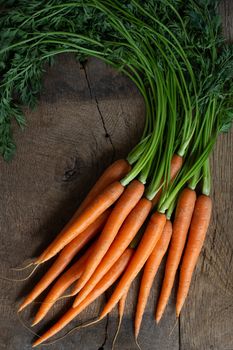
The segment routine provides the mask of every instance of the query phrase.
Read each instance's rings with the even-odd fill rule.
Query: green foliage
[[[64,52],[73,52],[79,61],[83,61],[90,55],[100,57],[112,66],[130,76],[144,96],[147,110],[147,119],[143,137],[152,131],[155,124],[154,115],[160,118],[160,106],[163,102],[157,99],[158,88],[165,91],[166,87],[159,87],[159,79],[163,80],[169,69],[177,81],[177,110],[184,116],[177,121],[181,127],[177,130],[176,144],[191,139],[194,122],[190,116],[190,110],[200,110],[204,116],[209,99],[214,96],[219,101],[218,120],[218,131],[226,131],[230,126],[232,118],[232,105],[231,107],[233,61],[231,48],[225,44],[221,34],[221,22],[217,12],[217,0],[190,0],[186,1],[176,0],[126,0],[122,1],[102,0],[75,1],[61,0],[40,1],[12,0],[3,2],[4,7],[0,19],[0,93],[0,153],[7,159],[11,158],[16,148],[12,139],[12,121],[15,119],[20,127],[24,126],[25,122],[20,106],[25,105],[34,107],[42,87],[41,82],[45,63],[52,64],[57,54]],[[154,138],[164,132],[155,128]]]

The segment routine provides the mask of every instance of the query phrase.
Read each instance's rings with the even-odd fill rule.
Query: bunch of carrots
[[[167,215],[157,210],[151,214],[158,200],[149,200],[145,195],[145,186],[138,180],[134,180],[127,186],[123,186],[124,177],[129,173],[131,168],[127,160],[122,159],[115,162],[109,167],[105,171],[88,194],[71,220],[57,237],[35,261],[33,265],[39,265],[59,254],[52,266],[24,300],[19,309],[21,311],[32,302],[60,275],[42,303],[33,322],[33,326],[41,321],[61,295],[74,283],[70,296],[75,296],[73,306],[44,334],[32,346],[38,345],[57,333],[94,300],[103,293],[120,277],[119,281],[112,295],[99,316],[98,321],[105,317],[119,302],[119,315],[123,315],[126,296],[131,284],[141,269],[144,267],[138,298],[135,320],[135,338],[138,336],[143,315],[149,294],[154,278],[164,256],[168,252],[164,279],[155,315],[157,324],[163,313],[169,298],[177,270],[181,261],[181,267],[176,307],[176,313],[178,317],[187,296],[193,272],[204,241],[210,220],[212,204],[210,197],[202,194],[197,197],[195,191],[187,187],[182,190],[179,196],[173,223]],[[174,154],[171,164],[171,179],[175,178],[182,166],[182,157]],[[96,238],[79,259],[64,272],[65,268],[79,251],[93,238]],[[148,218],[144,234],[139,230]]]
[[[54,240],[32,264],[37,267],[54,258],[53,264],[38,283],[26,297],[18,310],[21,311],[32,302],[55,281],[36,314],[33,325],[39,323],[46,315],[54,303],[64,295],[73,299],[73,306],[46,332],[32,346],[36,346],[54,336],[91,303],[116,282],[115,289],[95,322],[102,320],[118,303],[120,322],[123,315],[128,290],[139,272],[143,270],[135,316],[135,339],[137,340],[144,312],[153,281],[164,256],[167,255],[164,277],[155,312],[155,321],[159,322],[166,307],[179,269],[179,282],[176,300],[176,314],[178,318],[186,300],[197,261],[204,243],[210,221],[212,209],[209,157],[219,134],[229,129],[233,115],[232,97],[233,93],[233,50],[222,40],[215,0],[205,2],[201,0],[177,1],[164,0],[137,1],[90,0],[73,3],[52,1],[41,7],[33,3],[29,8],[23,7],[28,18],[17,17],[14,25],[24,31],[24,40],[20,42],[16,34],[3,49],[7,59],[9,53],[16,53],[20,46],[20,53],[26,59],[5,73],[3,86],[9,85],[9,91],[2,93],[8,99],[11,90],[26,71],[29,82],[35,71],[44,59],[62,52],[74,52],[81,57],[90,55],[100,58],[132,79],[145,101],[145,126],[141,139],[125,159],[117,160],[107,168],[83,201],[72,218]],[[33,60],[30,66],[24,68],[31,53],[43,53],[39,61]],[[10,20],[3,21],[4,26],[14,22],[14,10]],[[78,17],[83,25],[75,23]],[[64,294],[70,286],[72,292]],[[19,86],[25,88],[26,83]]]

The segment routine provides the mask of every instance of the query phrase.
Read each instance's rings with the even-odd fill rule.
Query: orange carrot
[[[172,225],[170,221],[171,220],[167,220],[162,234],[159,240],[155,246],[152,252],[145,265],[141,282],[140,287],[135,318],[135,339],[137,339],[139,332],[143,315],[149,295],[153,281],[162,260],[168,248],[172,233]]]
[[[86,262],[96,243],[94,243],[77,262],[72,265],[66,272],[62,274],[53,286],[45,298],[38,311],[33,321],[33,325],[35,325],[41,321],[45,316],[51,308],[53,305],[66,289],[75,281],[79,278],[83,272]]]
[[[90,241],[101,229],[106,221],[110,213],[110,209],[108,209],[92,224],[77,237],[68,244],[61,252],[58,257],[50,268],[32,290],[28,295],[20,306],[19,311],[22,310],[39,296],[55,279],[65,268],[79,251],[84,247],[86,243]]]
[[[97,243],[95,250],[93,251],[88,260],[86,265],[85,270],[78,282],[77,287],[78,292],[83,287],[92,275],[95,270],[112,243],[125,219],[138,202],[142,196],[144,191],[144,186],[141,182],[137,180],[133,180],[127,187],[123,194],[119,200],[116,204],[109,217],[102,232],[99,237]]]
[[[176,154],[174,154],[171,161],[170,170],[170,176],[171,182],[175,178],[182,166],[183,162],[183,158],[180,156]],[[152,207],[154,207],[159,201],[160,197],[162,193],[162,189],[160,189],[152,200]]]
[[[76,237],[80,234],[90,225],[107,209],[119,198],[124,191],[124,186],[120,182],[116,181],[110,185],[89,204],[69,227],[64,229],[58,239],[56,239],[51,243],[49,251],[44,255],[40,262],[40,263],[44,262],[48,260],[58,253],[61,249],[69,243]]]
[[[70,228],[80,214],[104,189],[114,182],[120,180],[130,171],[131,167],[127,161],[122,159],[116,161],[107,168],[94,185],[76,211],[71,219],[60,233],[56,238],[56,240],[63,235],[64,232]],[[54,242],[48,246],[44,252],[36,259],[35,264],[43,263],[43,257],[47,254],[51,247]]]
[[[151,217],[144,234],[134,255],[122,277],[119,282],[111,297],[100,314],[100,318],[102,318],[109,313],[129,287],[149,257],[153,250],[163,231],[164,227],[166,223],[166,216],[156,211]]]
[[[75,217],[77,217],[82,211],[85,208],[108,186],[114,182],[119,181],[130,171],[131,167],[129,163],[124,159],[120,159],[111,164],[103,173],[89,192],[75,213]]]
[[[178,318],[181,310],[187,296],[191,282],[192,276],[200,253],[205,239],[209,224],[211,216],[212,208],[212,203],[211,198],[205,195],[200,195],[197,199],[195,206],[190,228],[188,239],[183,258],[180,271],[179,283],[177,296],[176,307],[176,314]]]
[[[166,262],[165,273],[161,291],[159,299],[157,306],[155,318],[157,323],[158,323],[162,316],[168,301],[174,283],[175,277],[181,258],[184,248],[188,232],[192,217],[196,199],[196,192],[188,188],[185,188],[182,192],[178,200],[173,227],[173,232],[167,260]]]
[[[35,347],[54,335],[62,329],[82,311],[90,304],[110,287],[119,277],[125,269],[134,251],[132,248],[128,248],[123,254],[120,258],[112,267],[109,271],[101,280],[94,289],[87,297],[78,307],[69,309],[52,327],[37,340],[34,342],[33,347]]]
[[[118,259],[129,245],[135,236],[146,219],[150,211],[151,207],[151,201],[147,200],[146,198],[142,198],[133,209],[130,213],[125,220],[118,233],[114,241],[100,263],[95,271],[75,300],[73,306],[77,306],[84,299]],[[78,290],[76,284],[73,291],[76,295]]]

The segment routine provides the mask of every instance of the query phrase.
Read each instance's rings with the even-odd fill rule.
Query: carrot
[[[77,291],[81,290],[81,289],[86,283],[92,275],[95,270],[112,243],[125,219],[138,202],[142,196],[144,191],[144,186],[141,182],[137,180],[133,180],[127,187],[125,191],[119,200],[116,204],[109,217],[102,232],[99,237],[97,243],[95,250],[93,251],[88,260],[86,265],[85,270],[78,282],[77,287]]]
[[[56,238],[57,239],[63,235],[64,231],[68,230],[69,228],[74,222],[81,213],[99,194],[107,187],[114,182],[120,180],[130,171],[131,167],[127,161],[128,160],[121,159],[116,161],[107,168],[94,185],[76,211],[71,219],[60,233]],[[34,264],[37,264],[43,262],[43,257],[47,254],[51,247],[50,244],[46,249],[37,259]]]
[[[182,166],[183,162],[183,157],[180,156],[176,154],[174,154],[171,161],[170,170],[170,176],[171,182],[175,178]],[[160,189],[152,200],[152,207],[153,207],[158,203],[162,193],[162,189]]]
[[[56,239],[51,243],[49,251],[43,257],[40,261],[40,263],[44,262],[48,260],[58,253],[61,249],[69,243],[76,237],[80,234],[90,225],[107,209],[119,198],[124,191],[124,186],[120,182],[116,181],[110,185],[100,194],[95,198],[89,206],[85,208],[82,212],[72,224],[70,227],[64,229],[58,239]]]
[[[196,199],[196,192],[188,188],[185,188],[181,193],[179,197],[176,209],[174,222],[173,225],[173,232],[167,260],[166,262],[165,273],[164,277],[161,291],[159,299],[157,306],[155,317],[157,323],[159,322],[162,316],[168,301],[174,283],[175,277],[181,258],[184,248],[188,232],[192,217]]]
[[[191,282],[192,276],[200,253],[205,239],[209,224],[211,216],[212,208],[212,203],[211,198],[205,195],[200,195],[197,199],[195,206],[190,228],[188,239],[183,258],[180,271],[179,283],[177,296],[176,307],[176,314],[178,318],[181,310],[187,296]]]
[[[114,349],[115,343],[117,339],[117,337],[119,333],[123,317],[124,313],[125,305],[127,297],[128,291],[126,291],[121,298],[118,304],[118,318],[119,318],[118,322],[118,326],[112,343],[112,350]]]
[[[151,209],[151,201],[147,200],[146,198],[142,198],[133,209],[130,213],[125,220],[118,233],[114,241],[93,274],[79,294],[75,300],[73,306],[77,306],[89,293],[101,279],[122,254],[129,245],[142,225],[146,219]],[[76,284],[73,291],[76,295],[78,289]]]
[[[110,287],[119,277],[125,269],[131,258],[134,250],[129,247],[122,255],[119,259],[112,267],[108,272],[101,280],[94,289],[87,297],[78,307],[74,308],[70,308],[52,327],[37,340],[34,342],[33,347],[37,346],[49,338],[54,335],[62,329],[82,311],[90,304]]]
[[[119,282],[111,297],[100,314],[100,318],[102,318],[112,310],[112,309],[120,299],[125,292],[130,286],[132,282],[139,272],[145,263],[152,252],[163,231],[166,221],[166,216],[156,211],[151,217],[144,234],[134,255],[122,277]]]
[[[77,262],[72,265],[65,273],[63,273],[53,286],[47,295],[40,307],[34,319],[32,324],[33,326],[40,322],[45,316],[51,308],[53,305],[66,289],[75,281],[79,278],[83,272],[86,262],[91,252],[94,248],[95,242]]]
[[[103,173],[89,192],[75,213],[75,217],[77,217],[96,197],[98,195],[108,186],[114,182],[119,181],[130,171],[131,167],[129,163],[124,159],[120,159],[111,164]]]
[[[90,241],[101,229],[106,221],[106,220],[110,213],[110,209],[108,209],[93,223],[77,237],[68,244],[61,252],[58,257],[50,268],[42,278],[36,285],[28,295],[20,306],[19,311],[22,310],[39,296],[55,279],[65,268],[79,251],[84,247],[86,243]]]
[[[162,260],[168,248],[172,233],[172,225],[170,221],[171,220],[167,220],[162,234],[159,240],[155,246],[152,252],[145,265],[141,282],[137,304],[135,319],[135,339],[137,339],[139,332],[143,315],[149,295],[153,281]]]

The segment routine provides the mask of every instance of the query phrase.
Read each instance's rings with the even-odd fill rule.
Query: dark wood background
[[[0,252],[1,260],[0,275],[12,278],[23,278],[27,272],[15,273],[10,268],[39,253],[55,236],[72,215],[82,198],[104,169],[112,160],[124,157],[140,137],[144,121],[144,108],[143,101],[133,84],[126,78],[107,67],[98,60],[90,59],[84,69],[70,55],[59,57],[54,67],[47,70],[44,79],[44,87],[39,104],[35,111],[26,111],[28,127],[23,133],[15,127],[15,136],[18,146],[16,158],[8,165],[0,158],[0,221],[1,239]],[[161,267],[154,283],[146,310],[139,339],[142,349],[175,350],[233,350],[233,217],[232,213],[233,205],[233,132],[220,136],[212,158],[214,213],[206,242],[196,269],[188,299],[178,323],[175,325],[174,291],[161,323],[156,327],[153,318],[155,303],[159,290],[164,266]],[[17,316],[16,307],[19,301],[31,288],[48,266],[43,267],[29,281],[21,282],[0,281],[0,349],[15,350],[31,349],[31,343],[34,336],[21,323]],[[48,348],[52,350],[104,350],[111,349],[111,344],[117,324],[117,313],[115,309],[112,314],[98,325],[76,332],[58,343]],[[115,349],[128,350],[136,349],[133,336],[132,318],[138,285],[138,279],[132,286],[128,296],[125,317]],[[221,5],[225,34],[229,40],[233,39],[233,1],[225,0]],[[72,323],[71,327],[97,315],[107,295],[93,304]],[[67,304],[59,302],[42,325],[35,328],[35,332],[40,332],[65,310]],[[30,324],[34,313],[39,305],[34,305],[24,311],[21,316],[26,325]],[[44,345],[40,349],[48,349]]]

